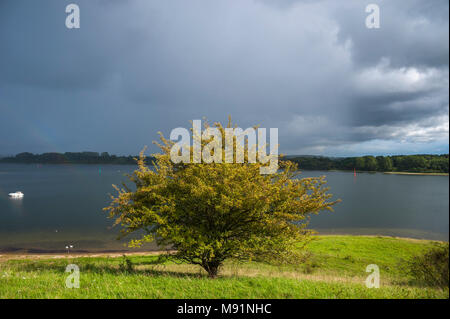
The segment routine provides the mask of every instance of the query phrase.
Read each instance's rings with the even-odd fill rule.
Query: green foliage
[[[393,163],[391,157],[385,156],[387,157],[381,156],[377,156],[376,158],[377,162],[378,170],[385,172],[389,172],[393,171]]]
[[[160,246],[176,250],[168,255],[173,259],[186,262],[203,267],[211,277],[215,277],[224,261],[231,258],[243,260],[267,260],[283,263],[297,261],[296,248],[299,242],[304,243],[308,242],[311,232],[305,228],[311,214],[316,214],[322,210],[331,210],[331,206],[336,203],[327,201],[332,196],[327,193],[324,177],[297,179],[298,171],[294,163],[287,161],[282,163],[279,171],[271,175],[260,175],[261,163],[249,163],[246,156],[244,163],[204,163],[174,164],[169,157],[172,143],[161,135],[161,154],[156,154],[153,170],[145,165],[142,151],[138,164],[138,169],[129,178],[136,186],[136,190],[132,192],[129,188],[120,189],[117,197],[113,197],[111,205],[105,208],[122,228],[122,236],[143,230],[145,234],[141,239],[131,241],[131,245],[139,245],[153,240]],[[220,130],[225,138],[224,128],[219,122],[213,125]],[[234,138],[234,150],[237,142]],[[210,141],[201,141],[205,145]],[[222,148],[222,156],[226,152]],[[232,127],[231,121],[227,127]]]
[[[448,287],[449,283],[449,247],[448,243],[442,243],[423,253],[410,259],[407,263],[407,270],[416,283],[429,286]]]
[[[365,170],[372,171],[376,171],[378,167],[377,160],[372,156],[365,156]]]
[[[0,159],[0,162],[11,163],[23,163],[30,164],[28,163],[71,164],[135,164],[135,158],[132,156],[122,156],[110,155],[106,151],[100,154],[96,152],[77,152],[55,153],[31,154],[33,153],[24,152],[26,153],[20,153],[13,157],[7,157]]]
[[[366,170],[366,165],[365,158],[361,157],[359,157],[355,159],[354,169],[355,168],[359,170]]]
[[[124,254],[122,257],[121,263],[119,265],[119,269],[122,271],[130,273],[134,271],[133,263],[129,257],[128,257]]]

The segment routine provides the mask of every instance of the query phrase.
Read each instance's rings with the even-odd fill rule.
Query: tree
[[[355,165],[356,169],[360,170],[364,170],[366,169],[366,165],[365,160],[363,157],[356,157],[355,160]]]
[[[261,163],[249,163],[246,151],[244,163],[202,163],[174,164],[170,158],[170,150],[173,142],[166,139],[160,134],[162,143],[157,143],[163,152],[155,155],[154,168],[150,169],[145,165],[143,151],[138,160],[138,168],[129,178],[137,188],[133,191],[126,186],[118,191],[117,197],[112,196],[111,206],[105,208],[116,223],[122,226],[121,237],[143,230],[145,234],[130,242],[130,246],[139,246],[146,242],[154,241],[161,247],[172,249],[164,257],[201,266],[211,278],[215,278],[224,261],[232,258],[240,260],[258,259],[275,261],[280,263],[292,261],[297,255],[299,244],[304,244],[309,241],[311,233],[306,227],[310,216],[322,210],[331,210],[335,202],[328,201],[332,195],[327,193],[324,177],[296,179],[298,172],[296,164],[288,161],[280,162],[280,169],[275,174],[267,175],[260,174]],[[218,128],[224,137],[224,127],[219,123],[215,123],[214,127]],[[234,138],[234,151],[236,148],[236,138]],[[209,141],[202,141],[202,145],[206,145]],[[233,127],[230,120],[227,127]]]
[[[365,156],[365,166],[366,170],[371,171],[376,171],[377,169],[377,162],[375,158],[376,157],[370,156]]]
[[[377,158],[378,168],[380,171],[389,172],[393,170],[393,164],[391,158],[387,156],[378,156],[377,155],[376,160]]]

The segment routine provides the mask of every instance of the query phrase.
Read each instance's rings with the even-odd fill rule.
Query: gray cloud
[[[385,57],[390,59],[392,65],[396,67],[409,66],[418,66],[433,67],[448,66],[449,58],[449,44],[447,39],[449,35],[448,24],[449,3],[445,0],[429,1],[416,0],[406,1],[371,1],[379,5],[380,11],[380,20],[381,28],[376,30],[364,28],[365,6],[368,4],[363,1],[351,0],[335,9],[332,14],[340,25],[339,37],[343,42],[349,39],[353,42],[352,53],[355,63],[369,65],[377,64],[381,58]]]
[[[66,1],[45,1],[45,5],[23,1],[3,1],[0,7],[0,92],[0,137],[14,133],[15,140],[0,138],[0,154],[28,151],[72,151],[88,149],[118,153],[137,153],[143,145],[150,144],[159,129],[168,135],[172,128],[189,125],[189,120],[203,117],[224,122],[229,114],[243,127],[259,123],[262,127],[279,127],[281,151],[289,153],[308,153],[334,155],[349,155],[362,153],[423,152],[448,152],[448,1],[377,1],[381,11],[381,29],[367,29],[364,25],[366,14],[364,1],[301,1],[201,0],[179,1],[77,1],[81,10],[81,29],[69,30],[64,27]]]

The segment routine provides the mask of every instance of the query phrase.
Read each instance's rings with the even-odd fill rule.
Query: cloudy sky
[[[159,130],[168,136],[172,128],[189,126],[189,120],[204,118],[225,123],[229,114],[243,129],[254,124],[278,128],[280,149],[284,153],[341,156],[382,154],[448,153],[449,147],[449,7],[448,0],[363,1],[263,0],[90,0],[54,1],[0,0],[0,154],[6,155],[24,152],[106,151],[116,154],[137,154],[144,145],[151,145]],[[70,3],[78,3],[81,13],[81,29],[67,29],[65,7]],[[376,2],[380,9],[380,29],[366,29],[366,5]]]

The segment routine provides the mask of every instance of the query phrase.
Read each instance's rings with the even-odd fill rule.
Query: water
[[[65,245],[72,244],[79,250],[110,250],[125,249],[123,242],[115,240],[119,228],[111,228],[112,222],[101,209],[110,203],[109,193],[115,194],[112,184],[120,185],[121,181],[126,181],[125,174],[133,171],[137,166],[118,165],[38,165],[0,164],[0,251],[14,251],[18,249],[26,249],[30,251],[51,251],[64,250]],[[354,178],[353,173],[306,171],[301,176],[305,177],[326,175],[331,193],[343,201],[336,205],[334,212],[323,212],[312,218],[310,226],[322,233],[339,233],[385,235],[445,240],[449,238],[449,176],[414,176],[360,173]],[[26,195],[21,199],[10,199],[7,194],[17,190],[21,191]]]
[[[126,181],[125,174],[133,171],[136,166],[108,165],[101,166],[93,165],[40,165],[0,164],[0,251],[13,251],[17,248],[30,248],[34,251],[45,250],[59,250],[67,245],[73,244],[75,249],[88,250],[116,250],[125,248],[122,242],[117,241],[118,228],[111,229],[113,222],[102,209],[110,203],[110,194],[117,194],[111,184],[116,184],[120,186],[122,181]],[[21,199],[10,199],[7,194],[17,190],[21,191],[26,195]]]
[[[334,195],[334,199],[340,198],[343,202],[336,204],[334,212],[323,212],[312,218],[310,226],[323,232],[398,236],[442,240],[448,241],[449,235],[449,176],[409,175],[401,175],[377,173],[359,173],[355,178],[352,172],[326,172],[304,171],[302,176],[315,176],[326,175],[330,192]]]

